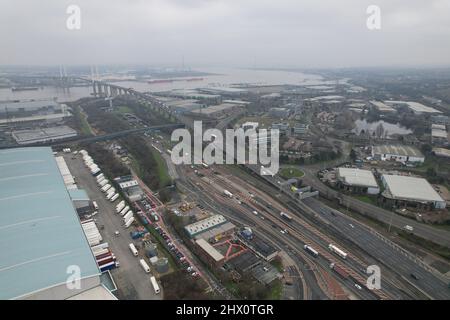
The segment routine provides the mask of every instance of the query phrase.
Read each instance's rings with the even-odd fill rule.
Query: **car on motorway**
[[[354,225],[350,223],[351,224],[349,224],[351,228],[354,228]]]
[[[355,287],[359,290],[362,290],[362,288],[359,284],[355,283]]]
[[[253,211],[254,216],[255,215],[258,215],[258,212],[257,211]]]
[[[421,279],[414,273],[411,273],[410,275],[413,279],[417,280]]]
[[[285,234],[286,232],[284,230],[280,230],[280,233]]]

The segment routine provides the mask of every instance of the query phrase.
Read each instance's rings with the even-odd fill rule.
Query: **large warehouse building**
[[[385,188],[382,194],[386,203],[396,207],[414,207],[424,209],[444,209],[446,206],[446,201],[442,199],[439,195],[428,182],[426,179],[408,176],[390,175],[384,174],[382,177],[382,182]]]
[[[397,145],[382,145],[378,146],[372,146],[372,156],[376,159],[387,161],[392,160],[400,162],[415,162],[424,163],[425,159],[424,155],[416,148],[411,146]]]
[[[81,299],[85,298],[104,299],[116,299],[102,284],[100,278],[101,274],[82,228],[81,224],[51,149],[47,147],[26,148],[6,149],[0,151],[0,210],[0,299]],[[72,278],[80,281],[71,282]]]
[[[359,193],[377,194],[381,191],[373,174],[370,170],[366,170],[351,168],[338,168],[336,174],[338,186],[348,191]]]

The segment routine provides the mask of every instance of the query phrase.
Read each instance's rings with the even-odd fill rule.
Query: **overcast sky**
[[[450,0],[271,0],[46,0],[0,0],[0,64],[114,64],[181,65],[183,55],[187,66],[323,67],[386,66],[415,66],[450,65]],[[67,7],[71,4],[77,4],[81,10],[81,29],[73,31],[66,29]],[[381,10],[381,30],[368,30],[366,8],[372,4],[378,5]]]

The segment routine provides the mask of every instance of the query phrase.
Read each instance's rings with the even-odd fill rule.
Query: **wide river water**
[[[202,80],[192,81],[176,81],[165,83],[152,83],[132,81],[125,81],[115,82],[115,84],[141,91],[155,92],[176,89],[192,89],[205,87],[224,86],[229,86],[235,84],[264,85],[282,85],[286,84],[293,85],[323,85],[332,84],[333,82],[324,80],[321,76],[296,72],[264,70],[242,69],[230,69],[209,68],[195,70],[210,73],[211,75],[187,78],[202,78]],[[53,87],[43,87],[38,90],[26,91],[12,91],[8,88],[4,88],[0,89],[0,100],[11,100],[34,99],[57,98],[59,102],[74,101],[80,98],[92,95],[92,88],[87,86],[85,87],[73,87],[69,89],[65,89]]]

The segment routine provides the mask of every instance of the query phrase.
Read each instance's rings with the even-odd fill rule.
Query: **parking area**
[[[103,241],[108,243],[110,248],[117,258],[121,266],[110,271],[118,288],[117,292],[115,292],[119,299],[140,299],[144,300],[155,299],[162,299],[162,294],[155,294],[152,286],[150,282],[150,275],[145,273],[139,262],[139,257],[134,257],[129,248],[129,244],[133,242],[129,234],[129,230],[124,228],[123,223],[123,219],[115,212],[115,206],[118,201],[112,203],[106,199],[97,184],[95,179],[84,165],[81,155],[65,154],[64,158],[79,188],[84,189],[91,200],[96,201],[99,207],[98,214],[94,217],[102,235]],[[141,250],[140,255],[144,255],[143,250]],[[116,235],[116,231],[119,231],[119,235]]]

